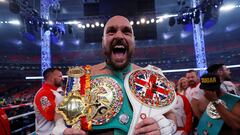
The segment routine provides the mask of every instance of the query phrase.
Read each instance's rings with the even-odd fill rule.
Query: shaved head
[[[103,34],[102,46],[106,59],[107,64],[116,70],[121,70],[128,66],[131,60],[135,47],[135,42],[134,38],[133,29],[129,21],[126,17],[120,16],[119,15],[113,17],[108,20],[105,26]]]

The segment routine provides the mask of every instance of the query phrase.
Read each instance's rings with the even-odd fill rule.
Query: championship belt
[[[91,82],[91,93],[93,94],[92,98],[93,100],[96,104],[94,110],[96,111],[91,115],[93,116],[92,121],[93,126],[93,130],[108,129],[112,128],[113,129],[119,129],[127,133],[130,126],[131,121],[132,117],[132,113],[130,105],[128,102],[127,95],[124,89],[123,83],[117,78],[111,75],[100,75],[92,77]]]
[[[221,117],[216,108],[213,104],[214,103],[210,102],[207,107],[206,111],[208,116],[213,119],[217,119],[221,118]],[[226,104],[223,100],[219,99],[221,105],[222,104],[227,110],[227,108]]]
[[[94,103],[93,103],[91,98],[92,98],[90,91],[90,67],[88,64],[87,66],[70,68],[67,74],[68,74],[67,83],[66,89],[63,101],[59,104],[56,110],[56,112],[61,113],[67,125],[77,128],[85,130],[91,130],[92,124],[91,125],[92,116],[92,112],[94,112]]]
[[[197,129],[197,134],[202,135],[208,134],[209,135],[216,135],[220,134],[220,132],[224,124],[224,120],[221,118],[214,105],[210,102],[206,110],[201,117],[198,124]],[[232,110],[236,103],[240,101],[240,98],[231,94],[226,93],[222,96],[220,96],[220,103],[218,104],[222,104],[228,111],[231,111]]]
[[[121,86],[118,83],[118,82],[110,77],[106,76],[102,76],[100,77],[94,78],[91,82],[91,91],[93,94],[92,98],[95,102],[96,103],[95,108],[96,106],[95,111],[93,115],[93,120],[92,118],[93,125],[102,125],[110,121],[120,110],[122,106],[123,102],[123,95]]]
[[[84,67],[78,67],[70,68],[68,72],[68,76],[66,88],[66,91],[63,102],[61,102],[56,111],[62,115],[67,125],[77,128],[85,130],[94,130],[112,128],[116,128],[126,132],[128,132],[130,125],[132,117],[132,112],[129,104],[127,99],[127,95],[124,90],[124,86],[119,82],[122,82],[113,76],[109,75],[103,75],[95,76],[90,79],[90,66],[86,66]]]
[[[133,109],[133,119],[129,130],[128,135],[132,135],[136,124],[147,117],[151,117],[156,119],[156,121],[157,121],[161,120],[161,116],[173,108],[176,102],[176,95],[174,87],[168,79],[162,74],[161,69],[150,65],[144,68],[135,70],[127,74],[127,75],[124,81],[124,86],[125,86],[128,97],[132,105]]]

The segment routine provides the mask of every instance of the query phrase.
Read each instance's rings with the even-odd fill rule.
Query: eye
[[[130,28],[126,27],[123,29],[123,33],[128,35],[132,35],[132,32]]]
[[[107,34],[112,34],[116,33],[116,29],[112,27],[108,29],[107,30]]]

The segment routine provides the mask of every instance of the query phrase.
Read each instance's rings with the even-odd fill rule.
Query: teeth
[[[122,46],[115,46],[114,49],[123,48],[124,49],[126,47]]]

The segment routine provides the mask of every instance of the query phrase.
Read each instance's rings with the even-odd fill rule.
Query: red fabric
[[[55,96],[51,90],[57,90],[57,88],[49,84],[44,83],[43,86],[37,94],[34,100],[35,103],[37,107],[40,112],[47,120],[52,121],[54,120],[55,109],[56,105],[55,100]],[[43,100],[44,98],[44,102]]]
[[[82,75],[84,76],[80,77],[80,85],[81,83],[80,95],[85,95],[85,91],[86,81],[86,75]]]
[[[185,132],[190,133],[192,126],[192,118],[193,114],[192,113],[192,109],[190,104],[187,98],[185,97],[187,96],[182,95],[177,93],[177,95],[181,96],[182,99],[184,104],[184,111],[186,115],[186,121],[184,129]]]
[[[10,135],[10,124],[7,116],[5,112],[5,111],[0,108],[0,131],[1,135]]]
[[[91,129],[91,123],[88,123],[86,116],[84,116],[80,118],[81,128],[82,129],[86,131],[92,130]]]

